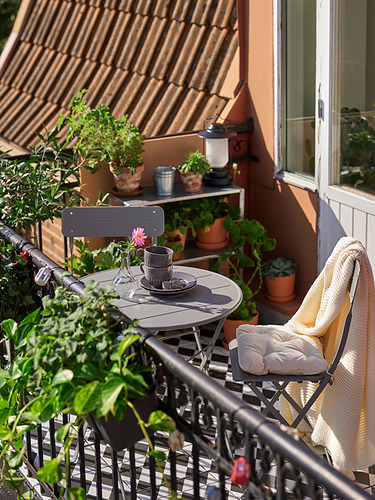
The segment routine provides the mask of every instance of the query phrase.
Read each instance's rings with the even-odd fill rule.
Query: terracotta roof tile
[[[39,143],[33,131],[38,129],[38,121],[52,127],[61,112],[68,112],[71,101],[80,89],[87,88],[86,98],[89,105],[107,104],[117,117],[126,114],[148,136],[186,131],[201,127],[204,119],[222,111],[226,106],[230,97],[230,89],[225,82],[238,46],[236,0],[30,0],[29,9],[18,40],[0,80],[0,133],[4,138],[21,146]]]
[[[115,18],[117,14],[116,10],[103,9],[97,19],[95,29],[92,30],[93,35],[91,40],[90,45],[87,51],[86,58],[90,59],[94,61],[100,60],[101,56],[105,49],[107,42],[107,40],[115,22]]]
[[[114,115],[121,116],[122,114],[126,114],[130,115],[133,109],[141,95],[147,79],[145,75],[132,74],[127,83],[126,88],[121,94],[118,100],[113,109]],[[132,120],[134,120],[134,116],[133,114]]]
[[[17,75],[14,79],[13,85],[20,89],[26,86],[31,80],[31,75],[34,74],[36,64],[41,60],[41,56],[43,53],[43,46],[33,46],[25,60],[21,71]]]
[[[189,82],[189,86],[202,90],[207,86],[211,75],[211,72],[215,66],[216,60],[219,56],[225,42],[225,39],[228,33],[228,30],[221,30],[215,27],[210,30],[207,40],[205,42],[205,47],[208,55],[206,58],[200,57],[192,71],[191,78]]]
[[[102,62],[108,65],[117,65],[117,62],[121,54],[120,51],[124,40],[128,31],[131,29],[130,24],[132,17],[130,13],[120,12],[116,16],[115,24],[111,30],[110,37],[108,41],[104,51],[101,57],[101,62]]]
[[[183,88],[175,85],[171,83],[161,97],[152,113],[143,129],[146,136],[162,134],[166,123],[169,123],[173,119],[174,109],[178,101],[180,95],[183,91]]]
[[[121,51],[117,65],[125,69],[130,69],[132,65],[132,61],[136,59],[135,56],[138,52],[141,44],[144,37],[144,33],[147,34],[147,29],[146,29],[149,19],[144,16],[137,15],[131,18],[130,28],[122,44]]]
[[[26,145],[36,145],[39,141],[36,136],[36,131],[40,131],[40,124],[44,124],[46,126],[47,130],[51,130],[56,123],[61,110],[60,106],[53,105],[41,101],[37,101],[34,114],[27,126],[20,130],[18,134],[21,142]],[[46,135],[44,131],[41,131],[42,135]],[[51,118],[54,120],[51,123]]]
[[[148,28],[147,35],[140,43],[140,51],[135,62],[134,67],[134,71],[141,74],[145,74],[149,73],[150,66],[153,62],[159,46],[162,35],[167,23],[166,19],[153,18]]]
[[[183,36],[185,31],[186,25],[180,22],[172,20],[172,22],[167,25],[163,31],[161,41],[157,51],[154,51],[154,59],[158,51],[158,55],[151,73],[155,78],[163,79],[173,66],[172,62],[177,61],[183,41]]]
[[[84,5],[76,4],[72,13],[69,24],[66,26],[62,26],[59,28],[63,33],[56,50],[60,52],[70,53],[71,55],[79,57],[84,54],[88,47],[91,34],[90,25],[96,26],[96,19],[99,15],[100,11],[91,6],[91,7]]]
[[[74,14],[74,9],[75,5],[71,2],[62,2],[58,0],[54,0],[54,3],[57,4],[56,9],[56,14],[54,19],[54,23],[50,29],[45,43],[46,47],[53,49],[57,49],[59,42],[64,34],[64,32]]]

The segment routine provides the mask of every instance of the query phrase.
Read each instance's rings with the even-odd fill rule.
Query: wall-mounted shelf
[[[167,203],[183,201],[193,199],[217,196],[221,196],[238,195],[239,198],[238,203],[243,218],[244,214],[244,188],[233,185],[225,186],[210,186],[202,185],[201,191],[197,193],[187,193],[183,191],[182,186],[180,182],[175,182],[172,196],[159,196],[153,186],[144,188],[142,195],[132,198],[124,198],[111,194],[113,204],[127,206],[162,205]],[[223,250],[203,250],[196,247],[193,241],[187,241],[184,249],[178,262],[180,264],[190,263],[205,260],[218,258]]]

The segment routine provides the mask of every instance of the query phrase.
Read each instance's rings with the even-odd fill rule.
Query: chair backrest
[[[117,236],[126,237],[130,236],[134,227],[142,227],[147,236],[151,236],[153,245],[157,243],[157,237],[164,233],[164,212],[162,208],[157,206],[150,206],[130,207],[120,206],[116,207],[100,206],[94,206],[92,207],[67,207],[62,211],[61,228],[63,235],[69,238],[69,245],[72,258],[75,237],[83,237],[96,236],[113,237]]]
[[[340,343],[337,350],[334,358],[327,372],[328,374],[333,375],[333,374],[341,359],[347,340],[349,332],[351,322],[353,305],[359,278],[360,272],[360,265],[358,260],[356,260],[352,276],[351,283],[349,291],[349,308],[347,313],[341,338]]]

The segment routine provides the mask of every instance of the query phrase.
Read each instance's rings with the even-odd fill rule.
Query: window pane
[[[284,169],[290,171],[306,174],[310,176],[314,176],[315,122],[315,65],[316,43],[316,13],[315,0],[283,0],[283,24],[286,28],[284,34],[284,46],[286,50],[282,50],[285,94],[283,99],[284,107],[284,132],[283,149]]]
[[[340,136],[336,138],[338,146],[334,159],[339,167],[339,176],[332,178],[337,182],[371,194],[375,194],[375,31],[373,25],[375,17],[375,0],[340,0],[337,4],[337,38],[336,51],[337,85],[334,86],[336,107],[335,115],[339,117],[338,127],[334,128]]]

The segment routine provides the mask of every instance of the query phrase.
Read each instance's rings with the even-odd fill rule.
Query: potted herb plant
[[[133,194],[138,192],[142,173],[144,169],[143,158],[145,136],[139,133],[139,129],[128,121],[128,116],[124,115],[118,121],[110,112],[109,107],[101,104],[94,108],[90,108],[84,98],[86,89],[82,89],[71,102],[71,113],[66,116],[61,115],[58,125],[59,130],[64,124],[68,125],[67,142],[76,139],[75,150],[87,157],[89,166],[95,171],[101,161],[107,163],[114,177],[117,193]]]
[[[146,438],[159,466],[160,453],[154,450],[147,432],[147,427],[172,432],[175,427],[174,421],[158,409],[148,416],[141,414],[137,404],[137,400],[144,401],[153,382],[151,369],[139,361],[135,347],[139,336],[131,334],[132,324],[126,321],[117,308],[109,304],[118,297],[112,284],[106,289],[100,289],[92,280],[86,284],[83,297],[57,288],[55,298],[43,297],[43,311],[35,310],[18,325],[13,319],[7,319],[1,323],[2,331],[14,344],[14,355],[8,370],[1,370],[0,404],[1,412],[0,435],[1,446],[0,457],[3,463],[0,479],[18,492],[23,480],[16,475],[25,451],[22,441],[23,433],[63,412],[76,416],[76,420],[60,427],[56,434],[57,440],[63,443],[57,457],[45,461],[36,476],[41,482],[68,484],[61,482],[63,474],[60,462],[64,459],[69,470],[69,448],[83,423],[88,418],[96,420],[102,426],[111,425],[113,419],[120,421],[124,419],[127,429],[130,424],[129,415],[135,415],[136,426]],[[78,498],[78,490],[70,492],[68,487],[67,497]],[[65,491],[62,485],[59,498],[63,498]],[[84,498],[84,491],[80,489],[80,498]],[[122,439],[123,429],[116,437]],[[135,431],[130,431],[138,439]]]
[[[221,249],[228,245],[229,239],[228,233],[224,226],[224,222],[228,213],[231,209],[226,197],[208,197],[191,200],[190,204],[192,215],[192,222],[196,231],[195,242],[196,246],[203,249],[210,250]]]
[[[193,226],[191,215],[191,210],[189,202],[181,202],[169,203],[164,205],[164,215],[165,219],[164,226],[164,234],[158,237],[158,245],[167,246],[173,250],[174,254],[173,259],[178,260],[185,247],[188,227],[192,230],[193,237],[195,234],[195,230]]]
[[[183,189],[185,192],[194,193],[199,192],[201,188],[203,176],[205,174],[209,171],[211,167],[205,156],[198,149],[197,151],[189,153],[186,157],[184,161],[180,164],[178,168]]]
[[[273,260],[269,260],[262,265],[262,274],[265,279],[265,283],[267,291],[267,299],[274,302],[287,302],[294,299],[295,295],[295,281],[296,273],[298,269],[298,265],[294,262],[283,257],[279,257]]]
[[[216,271],[220,270],[220,264],[227,264],[226,272],[231,279],[238,284],[243,294],[243,299],[239,307],[227,317],[223,327],[224,335],[223,343],[226,348],[228,344],[235,337],[237,327],[242,324],[246,323],[257,324],[258,318],[258,314],[254,300],[254,296],[258,293],[262,285],[262,275],[261,271],[262,259],[262,252],[274,250],[276,244],[276,240],[268,237],[267,231],[259,221],[252,219],[244,219],[240,217],[240,210],[238,206],[235,206],[227,217],[224,225],[230,236],[230,242],[227,249],[223,252],[212,268]]]

